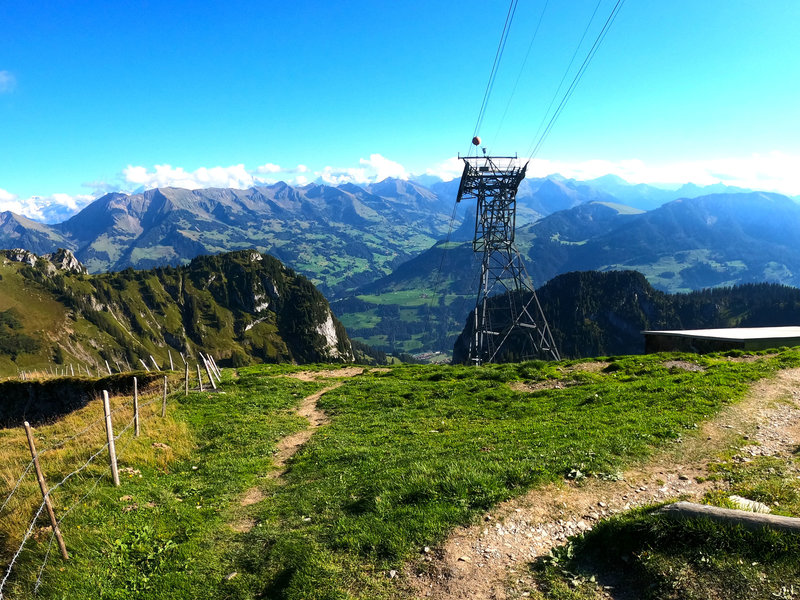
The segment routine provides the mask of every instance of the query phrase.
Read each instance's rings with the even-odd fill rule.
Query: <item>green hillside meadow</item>
[[[143,363],[182,367],[181,354],[189,360],[199,352],[210,353],[227,365],[242,365],[254,362],[304,362],[334,360],[346,362],[353,357],[344,327],[332,316],[326,300],[307,278],[295,273],[273,257],[249,249],[212,256],[202,256],[181,267],[160,267],[144,271],[129,270],[93,275],[60,269],[44,258],[22,251],[0,251],[0,376],[16,375],[19,370],[38,371],[54,368],[77,373],[106,371],[106,363],[115,371],[138,369]],[[323,335],[326,323],[331,326],[333,341]]]
[[[71,559],[62,562],[41,521],[20,555],[3,592],[10,598],[30,598],[40,577],[39,598],[158,598],[293,599],[410,598],[408,575],[424,567],[422,548],[437,548],[454,526],[471,523],[499,502],[579,472],[587,478],[618,477],[622,470],[697,433],[697,425],[744,396],[752,383],[785,368],[800,366],[800,350],[786,350],[750,361],[731,361],[727,356],[663,355],[616,357],[593,364],[577,361],[491,365],[484,368],[404,365],[367,371],[355,376],[306,381],[290,377],[301,368],[287,365],[260,365],[223,370],[222,393],[191,391],[186,397],[177,378],[164,420],[160,416],[160,399],[145,415],[140,439],[122,432],[117,444],[124,473],[119,489],[110,484],[105,461],[98,461],[57,490],[53,497]],[[789,582],[800,583],[800,540],[787,534],[765,537],[739,532],[724,550],[731,563],[724,577],[744,578],[745,598],[768,598]],[[36,428],[37,443],[59,448],[41,458],[48,481],[57,481],[88,459],[94,444],[68,439],[98,416],[97,402],[69,416],[69,429],[58,423]],[[338,383],[317,401],[331,421],[321,426],[290,460],[283,474],[274,465],[278,441],[309,426],[295,411],[303,398]],[[19,519],[0,513],[0,552],[7,565],[37,504],[35,481],[30,476],[19,489],[25,499],[12,506]],[[3,498],[27,462],[24,435],[18,428],[0,431],[4,470]],[[565,579],[569,551],[538,575],[555,590],[540,598],[593,598]],[[781,547],[782,553],[762,553],[758,574],[739,567],[764,545]],[[629,531],[658,531],[659,524],[644,525],[633,516],[615,527]],[[129,399],[117,398],[116,423],[129,420]],[[705,571],[698,569],[699,584],[725,589],[726,579],[703,580]],[[697,364],[697,371],[674,367],[676,360]],[[537,391],[518,391],[517,383],[540,384]],[[702,555],[713,562],[715,549],[702,546]],[[695,534],[687,553],[705,543]],[[790,511],[800,514],[800,504],[787,502]],[[796,480],[784,490],[800,493]],[[103,429],[93,433],[99,445]]]

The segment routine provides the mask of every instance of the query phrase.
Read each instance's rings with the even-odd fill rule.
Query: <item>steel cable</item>
[[[481,126],[496,77],[502,57],[510,29],[516,10],[518,0],[511,0],[504,25],[496,52],[494,60],[481,105],[473,134],[473,138],[477,136]],[[468,147],[467,156],[472,148]]]
[[[544,4],[535,29],[528,47],[523,61],[499,123],[496,131],[494,135],[493,140],[498,138],[519,83],[528,61],[530,54],[539,31],[550,0],[546,0]]]
[[[625,0],[617,0],[617,1],[599,34],[596,38],[587,55],[566,92],[547,125],[530,153],[529,160],[534,158],[558,118],[569,100],[579,82],[595,55],[607,33],[623,5]]]

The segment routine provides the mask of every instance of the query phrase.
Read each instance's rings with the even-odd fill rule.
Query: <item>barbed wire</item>
[[[99,423],[103,422],[105,417],[104,416],[93,421],[83,429],[71,436],[44,449],[37,451],[37,455],[40,456],[59,448],[63,446],[84,434]]]
[[[120,431],[121,432],[112,438],[116,441],[117,440],[127,431],[132,427],[135,421],[135,419],[133,419]]]
[[[37,455],[40,456],[55,449],[62,447],[71,441],[82,435],[98,424],[105,422],[105,415],[96,419],[80,431],[65,439],[37,452]],[[110,411],[110,415],[113,416],[125,408],[133,408],[133,399],[123,401],[121,404]],[[144,393],[139,396],[140,398],[154,395],[156,400],[161,398],[160,392],[154,391],[150,391]],[[178,385],[171,390],[168,387],[168,395],[173,394],[179,390],[182,386]],[[148,404],[140,405],[140,409]]]
[[[4,599],[3,590],[13,567],[33,529],[40,515],[46,504],[46,500],[43,500],[32,520],[26,532],[20,545],[11,560],[6,571],[5,575],[0,583],[0,600]]]
[[[19,487],[22,481],[27,474],[35,462],[31,459],[28,464],[25,468],[22,474],[17,481],[14,487],[3,503],[0,507],[0,514],[8,503],[13,495],[15,494]]]
[[[113,416],[115,414],[121,411],[122,409],[131,407],[132,409],[133,405],[133,400],[132,397],[130,401],[123,401],[120,405],[115,408],[111,410],[109,414]]]
[[[41,580],[46,566],[49,559],[49,556],[52,548],[52,544],[55,537],[55,530],[53,530],[50,537],[44,559],[38,573],[36,583],[35,583],[33,592],[35,596],[36,595],[41,584]],[[59,526],[61,522],[59,519]]]
[[[107,449],[109,445],[107,441],[100,449],[92,455],[90,457],[82,466],[67,475],[59,482],[50,488],[47,495],[52,495],[53,492],[60,487],[73,476],[79,473],[89,466],[94,460],[98,456]]]
[[[89,496],[96,488],[101,480],[110,469],[110,465],[109,468],[103,470],[100,474],[95,477],[91,486],[86,493],[78,499],[67,509],[63,512],[57,522],[59,527],[67,516]],[[52,544],[55,537],[55,529],[51,533],[44,559],[38,573],[36,582],[34,586],[34,594],[37,594],[42,581],[42,577],[52,549]],[[136,419],[132,419],[114,439],[118,440],[123,434],[127,432],[134,423]],[[121,458],[122,454],[135,438],[131,437],[120,450],[117,458]]]
[[[55,491],[63,487],[70,479],[83,471],[101,454],[108,449],[110,443],[106,442],[79,467],[66,475],[48,490],[30,522],[21,542],[8,565],[3,578],[0,582],[0,600],[4,598],[3,590],[13,569],[49,499]],[[63,512],[57,522],[58,525],[97,488],[101,479],[106,475],[109,466],[94,478],[93,483],[87,491],[67,509]],[[38,592],[46,566],[49,560],[55,533],[55,528],[51,533],[47,548],[42,563],[39,568],[34,588],[34,595]],[[97,419],[72,436],[36,454],[38,456],[63,446],[84,434],[98,423],[105,419],[105,414],[102,419]],[[2,511],[21,484],[34,462],[32,459],[26,467],[0,509]],[[153,394],[152,399],[138,406],[140,410],[163,399],[162,395],[157,392],[147,392],[147,396]],[[135,425],[136,417],[132,417],[119,433],[113,437],[114,441],[118,440]],[[171,390],[168,383],[167,388],[167,396],[172,395],[182,389],[183,385],[177,384]],[[131,436],[119,451],[119,458],[136,438]],[[130,402],[125,402],[110,413],[111,415],[132,403],[132,399]]]
[[[74,509],[78,506],[95,490],[101,479],[105,476],[108,469],[104,469],[94,480],[92,485],[84,495],[73,503],[70,507],[63,512],[57,522],[59,526]],[[41,566],[39,570],[36,582],[34,586],[34,594],[36,594],[41,584],[42,577],[52,548],[52,544],[55,537],[55,529],[51,533],[46,553]]]
[[[68,480],[88,467],[94,460],[98,456],[110,445],[107,442],[82,465],[67,475],[59,482],[50,488],[43,498],[43,499],[23,538],[8,567],[5,575],[0,585],[0,600],[4,599],[2,591],[14,565],[25,544],[29,538],[34,526],[47,502],[54,492],[65,484]]]
[[[61,447],[85,433],[98,424],[104,422],[105,418],[105,414],[90,423],[80,431],[65,439],[37,452],[39,456]],[[132,407],[133,405],[133,399],[123,401],[121,404],[110,411],[110,415],[112,416],[125,408]],[[144,396],[148,396],[151,394],[157,394],[157,392],[147,392],[141,395]]]

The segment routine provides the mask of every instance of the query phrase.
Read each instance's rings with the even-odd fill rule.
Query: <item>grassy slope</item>
[[[768,530],[753,531],[706,521],[671,521],[656,514],[658,505],[628,512],[599,523],[591,532],[577,536],[549,556],[529,566],[539,589],[527,589],[531,597],[540,600],[595,600],[606,597],[598,586],[608,585],[644,600],[724,598],[728,600],[745,600],[767,598],[796,598],[800,593],[800,536]],[[725,481],[726,489],[708,492],[703,499],[704,503],[727,508],[738,508],[728,498],[734,494],[766,504],[774,514],[800,518],[800,456],[796,450],[790,457],[768,456],[744,458],[739,454],[729,454],[710,466],[710,478]],[[525,587],[513,586],[520,592]]]
[[[359,295],[354,297],[365,303],[365,309],[358,311],[338,311],[337,316],[346,327],[351,337],[386,352],[409,353],[436,350],[450,353],[454,342],[463,329],[467,314],[474,306],[475,294],[436,294],[423,287],[419,290],[403,290],[372,295]],[[383,306],[389,306],[396,310],[396,318],[390,319],[378,313]],[[398,323],[407,330],[397,334]]]
[[[19,271],[28,265],[10,262],[0,266],[0,275],[2,279],[0,294],[0,310],[15,309],[23,324],[21,332],[40,340],[40,348],[34,353],[20,353],[14,361],[7,355],[0,356],[0,372],[9,375],[20,369],[33,370],[72,365],[77,374],[88,362],[94,371],[105,368],[103,354],[120,357],[124,355],[120,341],[85,318],[74,319],[74,313],[56,298],[55,294],[38,283],[21,275]],[[143,357],[154,354],[161,364],[169,364],[165,350],[144,336]],[[90,284],[76,276],[69,280],[76,294],[89,294],[95,291]],[[109,331],[123,330],[110,314],[104,312],[103,317],[113,327],[108,327]],[[121,333],[128,343],[133,339],[129,333]],[[138,368],[138,364],[134,361],[131,367]],[[174,352],[173,359],[181,360]],[[112,369],[116,367],[115,362],[111,360]]]
[[[61,346],[64,350],[64,363],[100,362],[96,349],[76,343],[77,339],[94,340],[99,347],[116,346],[116,342],[107,334],[99,330],[95,325],[84,320],[77,323],[69,320],[64,306],[52,294],[37,283],[23,277],[18,271],[25,265],[21,263],[0,264],[0,311],[14,309],[19,316],[23,326],[21,333],[32,336],[41,342],[39,350],[33,353],[21,353],[14,362],[8,355],[0,356],[0,373],[7,374],[16,373],[18,368],[26,369],[45,368],[53,363],[55,346]]]
[[[134,463],[144,477],[126,480],[120,490],[102,485],[83,507],[72,514],[67,540],[75,559],[63,566],[54,558],[45,573],[46,597],[88,597],[100,589],[105,598],[194,598],[198,593],[217,598],[366,598],[403,596],[403,581],[386,577],[388,570],[399,569],[425,545],[435,546],[453,526],[468,521],[491,505],[542,483],[561,479],[576,467],[589,476],[613,473],[657,448],[695,430],[693,425],[744,394],[749,383],[786,366],[800,366],[800,352],[790,351],[752,363],[737,363],[711,358],[684,357],[701,362],[707,370],[696,373],[662,367],[663,355],[620,358],[599,374],[572,369],[573,363],[492,366],[478,370],[467,367],[399,367],[354,378],[321,398],[320,405],[332,418],[293,459],[282,486],[267,477],[276,440],[304,426],[291,410],[302,396],[325,385],[278,377],[293,367],[254,367],[240,370],[240,378],[228,382],[225,394],[191,394],[171,415],[188,426],[195,449],[160,468]],[[14,585],[29,590],[44,549],[39,544],[24,559]],[[529,393],[513,391],[508,382],[565,379],[575,385]],[[236,500],[253,484],[262,487],[268,499],[242,509]],[[257,523],[248,533],[234,533],[228,524],[246,517]],[[138,503],[137,510],[123,511],[130,502]]]
[[[123,476],[121,488],[114,488],[105,476],[96,490],[69,514],[62,527],[72,559],[64,564],[54,553],[47,565],[40,594],[48,598],[135,598],[198,598],[210,588],[217,589],[229,563],[227,554],[234,545],[233,533],[226,525],[238,506],[237,498],[269,470],[274,441],[303,427],[304,421],[291,412],[300,399],[321,385],[281,379],[268,380],[243,373],[234,390],[227,394],[192,393],[186,398],[180,393],[171,400],[168,418],[164,422],[155,413],[161,409],[158,401],[142,424],[143,436],[134,440],[129,430],[117,443],[120,466],[138,469],[142,475]],[[50,537],[42,534],[30,544],[12,578],[11,597],[29,597]],[[96,475],[107,470],[103,459],[54,499],[59,514],[90,489]],[[74,468],[85,460],[86,446],[99,447],[102,443],[97,439],[69,450],[46,474],[50,481],[58,481],[67,471],[67,455]],[[5,430],[0,446],[4,448],[26,449],[19,432]],[[17,533],[12,531],[11,542],[3,541],[3,565],[8,562],[9,551],[16,547]],[[48,427],[38,432],[43,441],[55,436]],[[95,403],[85,409],[87,421],[99,406]],[[35,482],[31,482],[31,503],[35,498]],[[24,453],[19,454],[16,463],[24,466]],[[167,444],[169,449],[155,448],[153,443]],[[47,455],[42,460],[45,465],[51,464]]]
[[[597,586],[607,584],[643,600],[715,599],[736,600],[759,600],[769,598],[796,598],[800,590],[800,536],[768,530],[750,531],[711,523],[707,521],[682,522],[670,521],[659,517],[650,509],[637,509],[599,524],[593,531],[569,542],[544,560],[531,567],[539,589],[530,593],[530,597],[539,600],[597,600],[608,597],[600,592]]]
[[[151,366],[151,355],[161,367],[170,365],[170,354],[175,367],[182,368],[180,353],[190,356],[197,351],[213,354],[216,359],[239,365],[261,360],[267,362],[325,360],[324,339],[314,328],[328,316],[327,300],[304,278],[286,269],[275,259],[266,255],[257,260],[248,251],[209,257],[199,257],[186,267],[87,275],[63,273],[48,274],[43,269],[14,261],[0,265],[0,313],[11,308],[23,323],[22,329],[11,332],[35,337],[39,348],[32,352],[12,352],[4,348],[15,347],[0,326],[0,374],[16,376],[19,369],[44,371],[56,367],[83,373],[88,365],[94,373],[104,369],[106,359],[114,371],[124,367],[138,369],[141,359]],[[334,325],[340,340],[346,334],[338,323]]]

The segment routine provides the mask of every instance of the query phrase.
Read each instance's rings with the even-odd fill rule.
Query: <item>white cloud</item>
[[[276,173],[282,171],[281,167],[279,165],[271,163],[267,163],[256,168],[255,172],[261,174],[272,173]]]
[[[449,181],[457,177],[460,177],[464,168],[464,164],[462,160],[456,157],[451,157],[435,166],[427,169],[425,174],[438,177],[444,181]]]
[[[26,216],[33,219],[42,220],[42,211],[39,205],[40,197],[33,197],[26,199],[21,199],[16,195],[0,188],[0,211],[4,212],[7,211]]]
[[[253,175],[246,170],[243,164],[226,167],[202,167],[190,172],[181,168],[165,164],[155,166],[152,172],[145,167],[129,165],[122,174],[125,181],[149,189],[159,187],[175,187],[187,189],[195,189],[217,187],[229,187],[241,189],[251,187],[257,183]]]
[[[323,183],[330,185],[339,185],[345,183],[350,183],[361,184],[370,182],[365,168],[336,168],[329,166],[325,166],[321,171],[315,173]]]
[[[408,179],[409,175],[404,167],[399,163],[386,158],[379,154],[375,153],[370,155],[368,159],[363,158],[359,160],[360,167],[335,167],[327,166],[315,173],[323,182],[329,185],[339,185],[345,183],[363,184],[379,182],[387,178]]]
[[[406,179],[410,176],[402,164],[376,153],[359,160],[358,166],[336,168],[329,166],[313,171],[303,164],[287,169],[273,163],[266,163],[250,171],[242,164],[225,167],[202,167],[192,171],[166,164],[151,167],[128,165],[117,182],[94,181],[83,185],[93,193],[74,195],[58,193],[47,196],[20,197],[4,189],[0,189],[0,211],[9,210],[36,220],[51,223],[63,221],[103,194],[113,191],[129,191],[141,187],[148,189],[168,186],[196,189],[212,187],[229,187],[241,189],[283,181],[293,185],[307,185],[314,177],[329,185],[348,183],[363,184],[377,182],[389,177]],[[777,152],[741,157],[662,163],[650,163],[637,159],[613,161],[604,160],[566,161],[540,159],[532,160],[527,170],[530,177],[541,177],[557,173],[578,180],[587,180],[613,173],[631,183],[644,183],[666,186],[678,186],[685,183],[704,185],[719,183],[758,190],[774,191],[792,196],[800,196],[800,156]],[[460,176],[464,163],[454,156],[426,169],[425,173],[447,181]]]
[[[800,195],[800,156],[790,155],[779,152],[756,154],[746,157],[735,157],[653,164],[636,159],[615,161],[595,160],[577,162],[534,159],[528,167],[528,176],[541,177],[556,173],[579,180],[587,180],[613,173],[631,183],[674,185],[692,183],[703,186],[717,183],[763,191],[774,191],[789,195]]]
[[[181,167],[174,167],[167,164],[155,165],[152,170],[143,166],[128,165],[123,171],[121,176],[128,188],[132,186],[148,189],[159,187],[175,187],[187,189],[198,189],[219,187],[226,188],[245,189],[255,186],[274,183],[280,180],[295,184],[300,178],[294,174],[307,172],[308,168],[304,165],[285,169],[274,163],[267,163],[252,170],[246,169],[243,163],[226,167],[201,167],[193,171],[188,171]],[[103,189],[108,190],[107,184],[102,185]]]
[[[47,196],[33,196],[26,198],[21,198],[5,190],[0,189],[0,211],[10,211],[27,217],[34,220],[47,223],[56,223],[65,220],[93,201],[95,197],[91,195],[73,195],[58,193]]]
[[[359,163],[366,168],[368,175],[377,182],[381,181],[387,178],[394,178],[407,180],[409,176],[404,167],[399,163],[386,158],[379,154],[375,153],[370,155],[369,159],[360,159]]]
[[[10,71],[0,70],[0,94],[9,93],[13,92],[16,87],[16,78]]]

